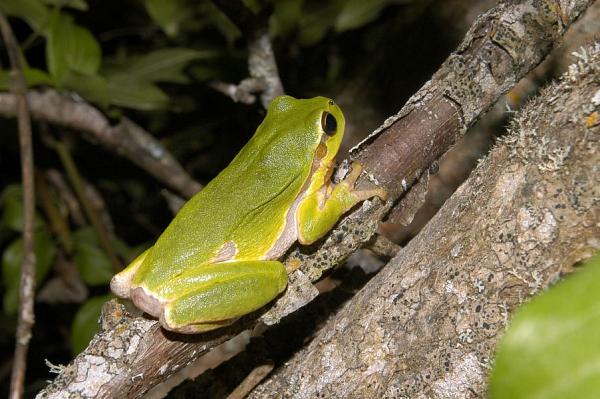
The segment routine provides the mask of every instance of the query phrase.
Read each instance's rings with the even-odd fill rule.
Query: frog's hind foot
[[[182,334],[196,334],[209,331],[228,326],[232,324],[238,320],[238,318],[228,319],[220,321],[215,321],[204,323],[199,323],[191,324],[183,326],[175,326],[169,325],[164,316],[164,312],[161,312],[159,319],[161,326],[166,330]]]
[[[154,317],[160,318],[158,317],[162,315],[163,304],[156,298],[146,293],[143,287],[137,287],[131,291],[131,299],[136,306],[140,309]]]

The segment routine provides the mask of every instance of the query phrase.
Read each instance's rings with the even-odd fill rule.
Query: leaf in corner
[[[70,338],[72,353],[76,355],[85,349],[93,337],[99,330],[99,325],[98,321],[103,304],[114,297],[112,294],[107,294],[90,298],[80,306],[72,322],[71,334]]]
[[[489,386],[489,396],[496,399],[555,398],[596,398],[600,389],[600,341],[599,337],[600,325],[600,255],[596,255],[579,268],[571,275],[525,305],[515,315],[498,347]]]

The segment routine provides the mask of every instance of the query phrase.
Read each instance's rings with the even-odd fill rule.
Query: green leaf
[[[21,18],[27,22],[33,30],[43,33],[47,27],[50,15],[48,8],[38,0],[0,0],[0,11],[5,14]]]
[[[517,312],[499,346],[490,380],[489,393],[491,398],[499,399],[542,398],[546,399],[561,398],[596,398],[600,389],[600,341],[598,334],[600,330],[600,255],[596,255],[582,266],[578,271],[527,304]]]
[[[0,198],[0,204],[3,209],[2,221],[4,225],[15,231],[23,231],[23,198],[21,185],[17,183],[18,184],[11,184],[5,187]],[[36,212],[34,227],[38,228],[44,224],[40,216]]]
[[[18,312],[19,292],[19,286],[8,286],[4,294],[3,301],[3,310],[6,315],[14,315]]]
[[[105,107],[109,104],[108,93],[108,85],[105,78],[98,75],[83,75],[72,72],[67,72],[63,78],[63,84],[64,88],[76,92],[83,97],[90,101],[100,105],[100,106]]]
[[[334,26],[337,32],[341,32],[360,27],[376,19],[384,7],[385,8],[388,4],[389,0],[372,0],[368,1],[360,0],[347,0],[337,15]]]
[[[305,0],[281,0],[274,2],[273,7],[274,7],[269,22],[269,26],[270,32],[273,37],[278,36],[288,37],[297,26],[302,13],[302,7]]]
[[[340,0],[332,2],[325,2],[319,5],[320,6],[311,7],[309,11],[305,11],[302,15],[299,22],[299,44],[306,46],[312,45],[321,40],[333,24],[339,11],[340,5]]]
[[[57,8],[55,9],[50,20],[50,28],[46,36],[47,41],[46,46],[46,58],[47,66],[51,75],[57,80],[57,83],[61,83],[63,75],[67,72],[67,66],[64,54],[61,50],[62,49],[60,39],[61,33],[61,15]]]
[[[169,97],[159,88],[155,85],[146,82],[134,81],[125,82],[119,80],[108,82],[107,91],[107,99],[112,104],[124,107],[147,111],[167,108],[169,101]]]
[[[3,210],[2,223],[11,229],[17,231],[23,231],[23,203],[22,189],[20,184],[11,184],[4,189],[0,198]]]
[[[49,70],[52,76],[60,83],[67,71],[72,71],[87,75],[92,75],[96,74],[100,66],[101,60],[101,49],[99,44],[90,32],[90,31],[74,23],[73,18],[67,14],[56,11],[52,17],[50,28],[47,37],[46,55]]]
[[[16,310],[20,281],[21,267],[23,259],[23,242],[22,238],[18,238],[11,243],[4,251],[2,257],[3,278],[7,288],[4,299],[4,311],[8,314],[14,314]],[[36,285],[39,285],[45,278],[49,271],[56,253],[56,248],[49,233],[42,229],[35,231],[34,242],[34,250],[36,258],[36,268],[35,277]]]
[[[171,0],[167,1],[163,0],[145,0],[144,3],[146,10],[152,19],[168,36],[173,37],[179,33],[180,25],[190,14],[190,6],[186,0]]]
[[[197,4],[199,14],[205,19],[207,23],[219,31],[226,39],[229,44],[231,44],[236,40],[242,36],[241,32],[233,22],[211,1],[202,1]]]
[[[44,71],[39,69],[33,68],[24,68],[23,73],[26,82],[28,87],[31,87],[41,85],[52,85],[53,83],[51,77]],[[4,90],[6,91],[10,90],[11,71],[7,70],[0,70],[0,90]]]
[[[92,286],[103,285],[108,284],[113,274],[112,265],[108,257],[101,247],[94,231],[91,227],[86,227],[76,231],[73,235],[74,247],[74,259],[85,283]]]
[[[106,295],[98,296],[90,298],[80,307],[75,316],[72,324],[70,341],[73,354],[76,355],[85,349],[93,337],[99,330],[98,320],[100,315],[103,304],[114,297],[111,293]]]
[[[112,81],[118,83],[125,83],[132,80],[151,83],[157,82],[188,83],[188,78],[183,72],[183,70],[191,60],[214,57],[217,53],[213,51],[202,51],[184,48],[166,48],[151,52],[145,55],[131,57],[127,63],[106,73],[107,78]]]
[[[82,75],[74,73],[67,73],[64,78],[64,87],[74,91],[78,93],[88,100],[105,107],[109,105],[113,105],[146,111],[166,108],[169,103],[169,97],[159,88],[155,84],[133,80],[135,79],[125,80],[120,78],[116,80],[108,79],[98,75],[90,76]]]
[[[85,0],[41,0],[46,4],[52,6],[59,7],[63,7],[75,9],[81,11],[87,11],[89,7]]]

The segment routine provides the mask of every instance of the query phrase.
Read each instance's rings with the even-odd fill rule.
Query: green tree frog
[[[299,99],[282,95],[273,100],[264,119],[251,139],[227,167],[203,189],[187,202],[154,244],[111,280],[111,289],[118,296],[131,299],[138,308],[157,318],[165,329],[183,333],[196,333],[215,329],[232,323],[241,316],[261,308],[276,297],[286,288],[288,279],[286,269],[279,259],[296,240],[302,244],[313,243],[327,233],[344,213],[361,201],[376,196],[385,199],[387,193],[380,189],[356,191],[354,185],[362,170],[357,163],[346,179],[337,184],[331,183],[331,176],[344,131],[345,121],[341,110],[332,100],[322,97]]]

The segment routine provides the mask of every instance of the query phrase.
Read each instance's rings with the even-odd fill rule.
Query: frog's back
[[[159,282],[180,273],[183,269],[232,257],[236,259],[259,259],[273,244],[280,232],[271,226],[284,226],[288,210],[299,194],[311,171],[314,154],[319,138],[311,126],[300,119],[302,115],[293,114],[295,109],[294,102],[314,102],[314,108],[310,103],[301,109],[309,116],[311,108],[319,110],[319,98],[308,100],[297,100],[290,97],[275,99],[265,119],[251,139],[226,169],[222,172],[184,206],[160,237],[144,261],[136,280],[144,280],[148,285],[153,281]]]

